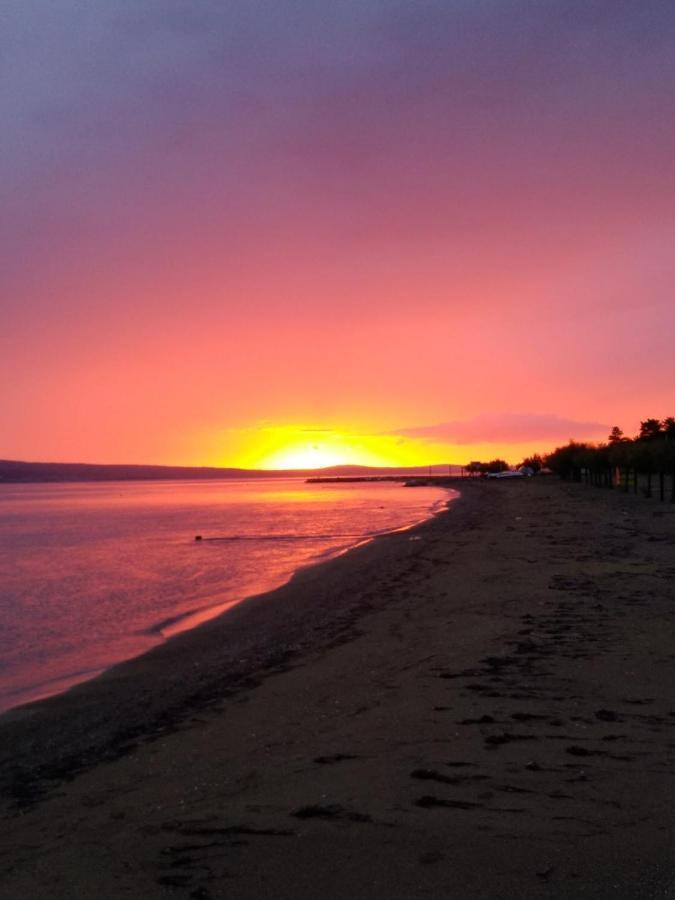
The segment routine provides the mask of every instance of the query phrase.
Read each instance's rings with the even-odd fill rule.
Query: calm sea
[[[297,568],[326,559],[378,534],[411,526],[440,509],[448,499],[448,491],[430,487],[407,489],[397,483],[370,483],[307,485],[300,479],[239,480],[212,482],[142,482],[0,485],[0,710],[61,691],[125,659],[136,656],[179,631],[195,626],[248,596],[280,586]]]

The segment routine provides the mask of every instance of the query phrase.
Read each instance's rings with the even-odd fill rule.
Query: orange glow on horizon
[[[250,468],[275,470],[282,469],[317,469],[337,465],[357,465],[384,466],[401,464],[410,465],[418,464],[410,456],[410,450],[403,454],[392,452],[392,446],[397,440],[388,435],[362,435],[353,431],[298,425],[266,426],[245,430],[235,435],[229,434],[233,452],[227,464]],[[219,453],[219,464],[223,464],[223,455]]]
[[[552,450],[556,442],[536,441],[512,443],[490,443],[454,444],[384,433],[378,434],[364,434],[356,430],[342,430],[300,425],[266,425],[238,430],[229,429],[225,435],[213,435],[205,442],[211,447],[206,464],[254,469],[278,470],[315,469],[341,465],[359,465],[377,467],[407,467],[435,465],[464,465],[473,460],[487,461],[499,457],[511,464],[517,464],[527,456]],[[193,464],[205,464],[203,455]]]

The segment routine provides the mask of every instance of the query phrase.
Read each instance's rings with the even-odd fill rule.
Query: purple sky
[[[162,462],[255,462],[256,428],[319,427],[344,434],[408,436],[453,462],[468,440],[518,452],[533,428],[543,445],[569,436],[601,438],[608,423],[634,430],[640,417],[674,414],[675,243],[675,6],[671,0],[367,2],[126,2],[6,0],[0,9],[1,204],[0,457]]]

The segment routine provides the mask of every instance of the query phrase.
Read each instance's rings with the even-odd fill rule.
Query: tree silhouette
[[[668,439],[675,438],[675,417],[670,416],[664,419],[662,423],[662,429],[664,434]]]
[[[471,462],[465,467],[467,472],[474,473],[486,474],[489,473],[495,473],[508,470],[509,466],[505,460],[497,458],[489,462],[473,461]]]
[[[498,458],[492,460],[486,464],[486,471],[489,473],[498,473],[503,471],[507,471],[509,467],[508,463],[505,460]]]
[[[653,418],[648,418],[640,423],[640,431],[638,437],[639,440],[653,440],[662,436],[661,423],[659,419]]]
[[[557,448],[546,456],[546,464],[564,478],[585,479],[597,484],[611,484],[614,476],[612,470],[620,469],[623,473],[624,489],[628,489],[628,474],[632,473],[634,488],[637,493],[637,472],[647,473],[647,491],[651,491],[652,475],[659,478],[659,493],[663,500],[665,477],[671,477],[671,498],[675,503],[675,416],[662,419],[650,418],[641,421],[639,435],[633,439],[626,438],[618,426],[613,427],[607,443],[595,445],[571,441],[565,446]]]
[[[521,463],[521,467],[526,467],[531,468],[535,472],[539,472],[544,465],[544,461],[541,455],[537,454],[532,455],[532,456],[524,458]]]

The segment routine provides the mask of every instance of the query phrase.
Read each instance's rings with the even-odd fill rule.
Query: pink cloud
[[[475,443],[523,443],[540,440],[595,439],[605,436],[609,430],[609,426],[603,423],[592,421],[579,421],[550,414],[522,413],[483,414],[467,419],[400,429],[396,433],[402,435],[442,443],[466,444]]]

